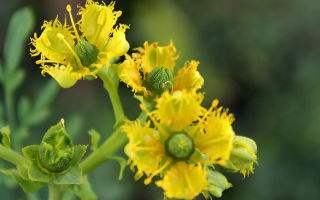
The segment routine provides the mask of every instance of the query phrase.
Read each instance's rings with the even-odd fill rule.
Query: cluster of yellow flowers
[[[191,199],[202,193],[206,197],[211,194],[220,198],[223,190],[232,186],[221,173],[216,170],[215,165],[220,165],[234,172],[239,171],[245,175],[253,171],[253,165],[256,161],[256,145],[251,139],[235,135],[231,125],[235,118],[228,110],[218,106],[218,100],[213,100],[211,107],[207,109],[201,106],[204,94],[198,91],[202,86],[204,81],[197,69],[199,62],[192,60],[185,63],[184,67],[179,69],[176,76],[172,76],[177,58],[176,49],[172,43],[164,47],[159,47],[156,42],[150,45],[146,42],[143,48],[137,48],[138,53],[134,53],[130,56],[126,55],[126,59],[119,67],[119,75],[122,81],[132,88],[135,93],[143,93],[145,98],[154,97],[155,108],[150,111],[144,103],[139,107],[147,113],[150,121],[144,123],[139,120],[126,122],[121,129],[128,134],[129,142],[125,148],[125,152],[128,156],[132,168],[137,167],[136,180],[146,174],[145,184],[149,184],[155,176],[159,175],[160,179],[155,184],[162,187],[166,197],[180,199]],[[148,76],[156,71],[158,76]],[[149,84],[151,77],[154,84]],[[158,70],[160,66],[162,70]]]
[[[40,55],[40,59],[36,62],[42,65],[42,74],[48,73],[59,83],[61,87],[67,88],[73,86],[79,79],[84,78],[96,77],[96,73],[104,66],[109,66],[112,59],[124,55],[129,49],[129,44],[126,39],[125,32],[130,26],[122,24],[114,27],[118,19],[122,13],[121,11],[114,11],[114,3],[107,5],[101,5],[91,0],[87,0],[85,7],[81,7],[78,13],[82,19],[77,23],[74,22],[71,12],[71,7],[69,4],[67,8],[72,26],[67,25],[66,20],[63,25],[57,18],[53,21],[45,21],[42,27],[43,31],[39,38],[35,32],[34,38],[30,40],[35,49],[31,49],[31,55],[36,56]],[[82,33],[81,37],[78,31],[76,25],[78,25],[79,29]],[[75,45],[75,39],[77,43]]]
[[[164,190],[165,196],[178,199],[192,199],[202,193],[207,198],[210,194],[218,197],[222,196],[222,191],[232,186],[216,166],[219,165],[233,172],[241,172],[244,176],[253,172],[253,166],[257,159],[256,153],[257,149],[255,142],[248,138],[235,135],[232,126],[235,117],[227,111],[229,110],[218,106],[218,100],[213,100],[211,107],[207,109],[201,106],[205,94],[199,91],[204,83],[203,78],[197,70],[199,62],[194,60],[185,62],[184,66],[180,68],[174,77],[176,62],[178,56],[173,41],[167,46],[160,46],[156,43],[145,42],[143,46],[136,49],[131,55],[125,53],[130,49],[125,37],[125,32],[128,26],[122,24],[114,27],[122,11],[114,11],[114,4],[106,5],[87,0],[85,7],[80,9],[79,13],[81,20],[75,25],[71,13],[71,6],[67,6],[72,26],[60,23],[58,19],[44,23],[42,33],[40,37],[35,36],[31,41],[35,48],[31,51],[33,56],[41,55],[41,59],[36,62],[41,64],[43,74],[47,73],[57,80],[62,87],[72,87],[80,78],[95,77],[100,68],[109,66],[115,58],[125,55],[125,60],[117,66],[119,79],[128,85],[136,95],[144,99],[140,107],[147,115],[149,120],[126,121],[122,128],[129,138],[129,142],[125,147],[125,152],[129,158],[128,162],[131,166],[132,170],[137,169],[135,179],[139,179],[146,174],[145,184],[149,184],[153,179],[157,179],[156,184]],[[83,34],[80,36],[77,30],[76,25]]]

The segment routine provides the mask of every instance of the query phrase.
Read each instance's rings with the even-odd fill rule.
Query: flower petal
[[[156,109],[154,112],[156,118],[160,120],[160,123],[164,123],[167,126],[173,131],[181,131],[189,125],[194,121],[198,119],[204,109],[200,105],[203,99],[203,95],[200,93],[196,94],[196,93],[187,92],[185,89],[181,91],[175,91],[172,95],[168,92],[163,93],[161,97],[157,101]]]
[[[159,168],[159,164],[161,160],[165,153],[164,145],[159,141],[156,135],[155,130],[149,127],[149,123],[143,127],[139,121],[127,121],[122,127],[122,129],[127,135],[129,139],[129,143],[125,146],[125,152],[129,158],[132,163],[131,166],[132,167],[136,166],[138,170],[135,178],[139,179],[144,173],[148,176],[155,172]]]
[[[204,127],[204,131],[198,132],[195,142],[195,146],[203,153],[209,158],[211,163],[217,163],[225,166],[227,160],[229,159],[232,146],[232,142],[235,135],[231,125],[234,120],[233,114],[228,114],[228,110],[224,110],[220,107],[214,110],[213,110],[211,114],[208,118]]]
[[[122,11],[113,11],[114,7],[114,2],[110,3],[108,6],[104,5],[100,5],[100,4],[91,0],[87,0],[85,7],[80,9],[79,15],[81,15],[81,19],[79,23],[80,25],[80,29],[88,41],[96,46],[100,51],[104,47],[107,41],[108,41],[114,25],[115,25],[117,20],[121,15]]]
[[[42,74],[43,76],[46,72],[47,73],[55,79],[61,87],[66,88],[72,87],[78,80],[87,75],[95,76],[94,75],[94,73],[90,72],[88,68],[84,68],[83,70],[79,71],[73,71],[73,69],[69,64],[68,66],[62,65],[58,65],[58,64],[54,66],[47,66],[47,65],[42,67]]]
[[[124,55],[128,51],[130,46],[127,40],[126,41],[125,30],[129,28],[127,25],[121,24],[120,26],[115,29],[113,33],[113,37],[110,40],[110,41],[106,47],[106,49],[105,51],[107,55],[107,59],[110,60],[110,59]]]
[[[170,198],[185,199],[192,199],[198,195],[206,189],[208,184],[207,176],[208,172],[200,165],[195,166],[188,164],[184,162],[178,162],[167,171],[164,176],[162,180],[155,182],[160,187],[162,187],[165,192],[165,196]]]
[[[74,37],[71,32],[69,27],[65,24],[63,26],[57,18],[53,21],[45,21],[42,27],[43,31],[39,38],[35,33],[34,38],[31,38],[31,43],[36,48],[30,50],[32,56],[37,56],[41,53],[41,60],[45,60],[47,58],[49,61],[62,64],[74,64],[73,54],[64,42],[56,36],[58,33],[62,35],[71,48],[74,48]]]
[[[121,80],[122,81],[132,88],[132,91],[137,92],[145,92],[146,90],[146,88],[142,86],[140,73],[138,64],[128,55],[126,55],[126,60],[122,63],[119,66],[118,71],[119,77]]]
[[[176,49],[172,42],[172,40],[168,46],[158,46],[158,43],[153,43],[149,45],[147,41],[144,44],[144,48],[138,48],[138,51],[140,51],[142,62],[142,70],[144,74],[149,73],[156,67],[161,66],[169,68],[171,72],[173,72],[175,65],[175,61],[178,57],[176,53]]]
[[[180,69],[179,70],[177,76],[174,77],[174,91],[179,90],[185,89],[189,91],[195,91],[201,88],[204,82],[203,78],[197,70],[199,63],[200,62],[192,60],[191,62],[185,62],[184,67]]]

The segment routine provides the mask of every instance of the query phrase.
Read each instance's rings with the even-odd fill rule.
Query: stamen
[[[80,41],[80,37],[76,28],[72,15],[71,10],[71,6],[68,4],[66,7],[66,9],[69,14],[72,25],[76,36],[77,40]]]
[[[80,59],[76,53],[65,39],[63,35],[64,34],[58,33],[57,32],[57,37],[64,42],[67,47],[74,56],[79,66],[83,67],[82,63],[81,63]]]
[[[211,104],[211,106],[208,110],[199,121],[196,126],[192,129],[190,130],[189,135],[191,135],[195,134],[195,133],[202,124],[204,120],[205,120],[215,107],[217,107],[217,106],[219,102],[217,99],[214,99]]]
[[[157,175],[159,174],[171,164],[170,160],[169,162],[168,160],[161,168],[155,171],[155,172],[150,175],[152,176],[150,176],[144,180],[144,184],[147,185],[151,183],[152,182],[152,178]]]
[[[140,104],[140,108],[146,112],[146,113],[149,117],[153,123],[160,132],[160,133],[164,133],[168,136],[170,136],[170,134],[163,129],[153,116],[147,109],[145,105],[144,104]]]
[[[42,40],[47,47],[50,47],[51,45],[51,43],[46,35],[44,35]]]

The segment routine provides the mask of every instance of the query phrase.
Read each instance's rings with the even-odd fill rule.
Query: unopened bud
[[[251,139],[246,137],[240,136],[235,136],[233,143],[232,152],[231,150],[230,158],[227,162],[227,165],[223,167],[235,172],[240,171],[244,176],[248,175],[253,172],[253,166],[257,161],[257,155],[256,157],[257,150],[257,146],[255,142]]]
[[[208,190],[210,194],[218,198],[219,198],[222,196],[222,192],[227,189],[231,187],[232,185],[232,184],[228,182],[227,178],[221,173],[219,171],[213,170],[209,172],[208,179],[209,183],[208,186]]]

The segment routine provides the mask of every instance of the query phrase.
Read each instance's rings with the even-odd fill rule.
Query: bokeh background
[[[208,106],[213,98],[218,98],[223,106],[229,107],[236,117],[234,128],[237,134],[251,137],[257,142],[258,148],[259,166],[256,167],[255,174],[245,179],[239,174],[225,174],[234,187],[224,192],[222,199],[231,200],[271,200],[284,199],[297,200],[304,199],[315,200],[320,199],[320,46],[320,0],[263,0],[257,1],[247,0],[116,0],[116,9],[124,11],[119,21],[132,26],[127,32],[127,38],[133,48],[141,46],[144,41],[158,41],[160,45],[166,45],[173,39],[180,55],[177,66],[182,67],[184,61],[194,59],[200,61],[199,70],[206,82],[202,90],[206,92],[204,105]],[[94,81],[81,81],[69,89],[60,89],[51,106],[52,110],[51,115],[42,124],[32,128],[28,137],[24,140],[23,145],[39,143],[43,134],[49,126],[54,125],[62,116],[70,126],[70,131],[76,143],[90,144],[90,138],[86,131],[94,127],[105,138],[110,134],[114,119],[110,101],[99,80]],[[116,162],[111,161],[102,165],[89,177],[99,198],[105,200],[161,200],[163,197],[160,189],[152,185],[145,186],[142,180],[134,183],[133,174],[127,167],[122,181],[117,180],[119,167]],[[3,47],[10,17],[19,7],[28,6],[33,9],[36,19],[34,32],[39,33],[43,20],[54,19],[58,13],[61,18],[66,14],[65,7],[68,2],[73,6],[74,16],[77,3],[83,5],[85,1],[45,0],[0,0],[0,55],[3,59]],[[23,96],[28,96],[32,99],[51,78],[41,76],[39,67],[34,63],[36,59],[29,56],[28,50],[30,46],[26,40],[26,53],[19,67],[27,72],[26,78],[16,94],[16,101]],[[42,189],[39,194],[24,195],[21,189],[14,183],[3,179],[1,174],[0,199],[46,199],[47,189]],[[121,83],[120,92],[125,112],[133,120],[139,113],[138,101],[134,99],[126,86]],[[1,87],[0,98],[3,102],[3,91]]]

